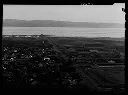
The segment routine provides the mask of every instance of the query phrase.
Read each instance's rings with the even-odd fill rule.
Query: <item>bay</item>
[[[123,28],[76,28],[70,27],[72,28],[68,27],[3,27],[3,29],[2,34],[5,35],[38,35],[42,34],[46,35],[50,35],[62,37],[115,37],[113,38],[125,37],[125,29]]]

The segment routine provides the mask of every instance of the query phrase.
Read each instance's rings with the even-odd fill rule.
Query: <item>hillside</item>
[[[3,26],[8,27],[78,27],[93,28],[124,28],[124,25],[119,23],[102,23],[88,22],[76,22],[62,21],[48,20],[24,20],[10,19],[4,19],[3,22]]]

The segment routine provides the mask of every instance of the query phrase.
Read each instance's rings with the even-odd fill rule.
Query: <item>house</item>
[[[107,62],[109,63],[115,63],[115,61],[111,60],[109,61]]]
[[[96,50],[88,50],[91,52],[97,52],[98,53],[100,51]]]

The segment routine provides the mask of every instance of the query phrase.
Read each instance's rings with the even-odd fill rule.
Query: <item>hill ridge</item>
[[[25,20],[11,19],[4,19],[3,22],[3,26],[6,27],[78,27],[93,28],[124,28],[125,25],[120,23],[104,23],[98,22],[100,23],[94,22],[78,22],[64,21],[49,20]]]

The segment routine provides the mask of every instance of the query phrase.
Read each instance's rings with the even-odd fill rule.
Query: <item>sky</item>
[[[82,22],[97,22],[114,23],[125,23],[125,14],[122,10],[122,8],[125,8],[125,4],[123,3],[117,3],[113,5],[3,5],[3,19],[12,19],[29,20],[52,20],[65,21]]]

